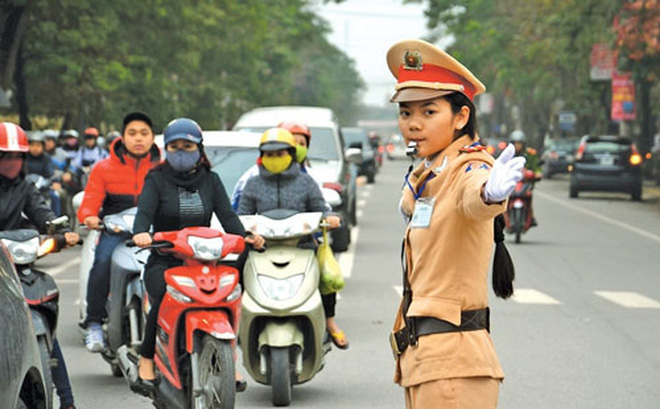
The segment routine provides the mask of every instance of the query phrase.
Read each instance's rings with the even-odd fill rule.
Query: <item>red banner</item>
[[[613,121],[630,120],[635,120],[636,116],[635,107],[635,85],[630,72],[623,73],[614,71],[612,75],[612,102],[611,117]]]
[[[593,45],[590,58],[591,65],[590,74],[590,79],[594,81],[607,80],[611,80],[615,64],[615,60],[613,52],[607,44],[598,43]]]

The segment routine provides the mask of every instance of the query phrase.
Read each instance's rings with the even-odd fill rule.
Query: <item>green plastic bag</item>
[[[324,295],[331,293],[337,292],[344,288],[345,282],[338,263],[329,244],[328,239],[327,230],[323,227],[323,241],[319,246],[317,252],[317,257],[319,265],[320,275],[319,291]]]

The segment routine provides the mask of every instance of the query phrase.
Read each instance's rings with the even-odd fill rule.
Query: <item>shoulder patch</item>
[[[490,168],[491,167],[487,164],[482,162],[469,162],[467,167],[465,171],[465,173],[469,172],[475,169],[482,169],[489,170]]]
[[[470,145],[463,146],[463,147],[459,149],[460,154],[461,153],[470,153],[484,151],[486,150],[486,147],[482,145],[479,141],[477,141]]]

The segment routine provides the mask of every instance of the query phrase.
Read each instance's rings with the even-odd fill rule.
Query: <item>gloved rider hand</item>
[[[515,149],[514,145],[510,143],[495,162],[488,180],[484,186],[482,197],[486,203],[498,203],[507,199],[514,189],[517,182],[523,178],[522,172],[526,161],[524,157],[518,157],[514,158],[515,153]]]

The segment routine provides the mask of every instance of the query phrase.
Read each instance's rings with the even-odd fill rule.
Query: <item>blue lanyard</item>
[[[408,172],[405,177],[405,182],[413,194],[415,200],[419,199],[421,196],[428,182],[436,176],[435,174],[431,172],[427,177],[420,187],[419,193],[415,193],[415,191],[413,187],[409,181],[409,176],[410,172]]]

